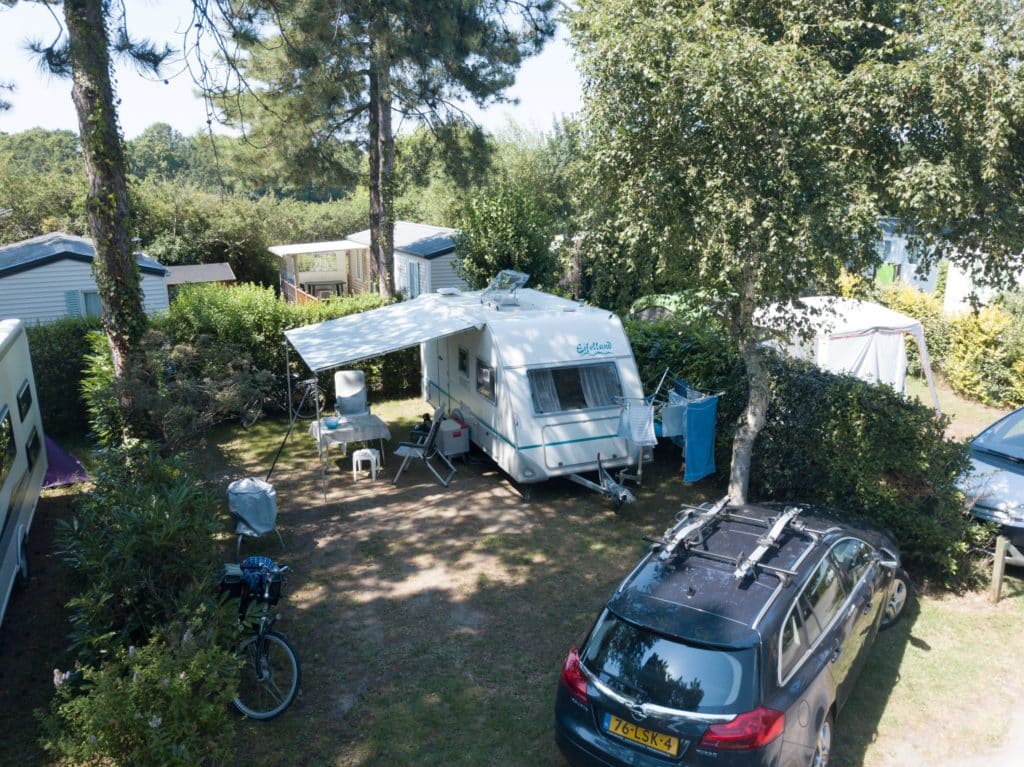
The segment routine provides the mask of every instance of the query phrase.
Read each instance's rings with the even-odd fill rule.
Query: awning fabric
[[[446,296],[434,293],[422,295],[414,299],[376,309],[286,331],[285,337],[313,372],[320,372],[420,344],[429,340],[448,336],[484,324],[476,317],[471,316]]]

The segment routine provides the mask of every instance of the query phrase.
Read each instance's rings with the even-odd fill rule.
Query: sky
[[[0,5],[0,82],[14,83],[16,91],[0,93],[0,97],[12,103],[12,109],[0,113],[0,132],[14,133],[36,127],[77,131],[77,122],[71,98],[71,82],[41,73],[35,57],[26,47],[28,39],[50,41],[59,30],[56,22],[43,5],[23,1],[12,8]],[[580,82],[564,32],[546,46],[542,53],[526,61],[506,96],[518,100],[518,104],[495,104],[482,112],[470,104],[466,111],[487,130],[497,133],[513,122],[534,132],[548,131],[560,116],[574,113],[580,106]],[[167,68],[163,78],[139,75],[131,66],[118,65],[115,77],[121,126],[125,138],[134,138],[152,123],[165,122],[186,136],[206,128],[207,116],[203,101],[194,95],[194,86],[179,62]],[[190,22],[191,3],[186,0],[125,0],[131,34],[174,46]]]

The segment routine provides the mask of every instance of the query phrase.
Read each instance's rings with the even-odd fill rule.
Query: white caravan
[[[0,619],[1,623],[16,577],[27,577],[28,567],[25,543],[32,521],[47,465],[44,437],[26,333],[21,320],[2,320],[0,324]]]
[[[286,337],[311,369],[317,372],[420,344],[423,395],[429,402],[463,418],[470,426],[470,439],[486,453],[516,482],[526,485],[565,475],[580,482],[579,472],[636,465],[640,456],[649,461],[650,448],[640,449],[620,426],[624,402],[642,402],[644,394],[633,354],[619,318],[611,312],[535,290],[519,288],[526,275],[517,275],[519,281],[473,293],[449,289],[367,312],[288,331]],[[600,487],[585,480],[581,483],[614,495],[620,491],[602,475]]]

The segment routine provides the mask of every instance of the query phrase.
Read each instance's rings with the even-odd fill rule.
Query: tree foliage
[[[1024,244],[1015,213],[1001,214],[997,199],[1013,208],[1021,186],[1014,149],[1020,114],[1020,71],[1007,52],[1016,51],[1019,12],[998,0],[961,0],[945,3],[792,2],[784,5],[751,1],[582,0],[571,22],[585,77],[590,163],[584,190],[589,207],[583,220],[597,286],[622,301],[640,294],[700,286],[716,294],[730,334],[744,360],[751,391],[735,440],[730,490],[736,500],[745,498],[753,441],[765,423],[771,396],[755,315],[769,303],[789,304],[804,295],[833,292],[843,266],[858,273],[877,259],[878,219],[884,213],[900,216],[924,233],[943,232],[946,246],[994,243],[1019,249]],[[797,321],[784,315],[777,329],[789,334]]]
[[[558,278],[558,263],[551,249],[551,233],[544,216],[532,198],[520,188],[502,183],[488,188],[470,202],[458,224],[459,232],[456,237],[456,250],[459,256],[456,266],[457,273],[474,289],[484,288],[502,269],[512,269],[530,274],[530,285],[539,289],[553,289]]]
[[[466,98],[481,106],[499,96],[513,81],[518,64],[552,34],[552,0],[466,2],[462,0],[383,2],[376,0],[291,0],[253,0],[227,9],[224,17],[232,19],[244,53],[230,61],[240,75],[239,92],[224,87],[219,100],[228,119],[250,132],[261,143],[308,154],[309,163],[328,159],[323,149],[353,143],[366,147],[369,167],[368,180],[372,271],[383,294],[392,293],[395,148],[392,115],[430,125],[451,149],[457,148],[458,124],[466,122],[457,102]],[[261,85],[246,92],[244,85],[257,82]],[[275,141],[274,137],[288,136],[287,142]]]

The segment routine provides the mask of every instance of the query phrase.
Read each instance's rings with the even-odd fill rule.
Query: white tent
[[[915,341],[920,355],[922,367],[936,413],[940,411],[922,324],[913,318],[872,302],[836,297],[809,297],[799,299],[804,308],[791,308],[792,312],[805,315],[802,319],[813,329],[813,337],[807,342],[794,337],[785,350],[794,356],[813,362],[823,369],[836,373],[849,374],[867,381],[885,383],[902,393],[906,393],[907,356],[904,334],[910,335]],[[766,317],[780,318],[784,315],[777,306],[765,313]],[[776,319],[765,324],[777,326],[780,322]]]

